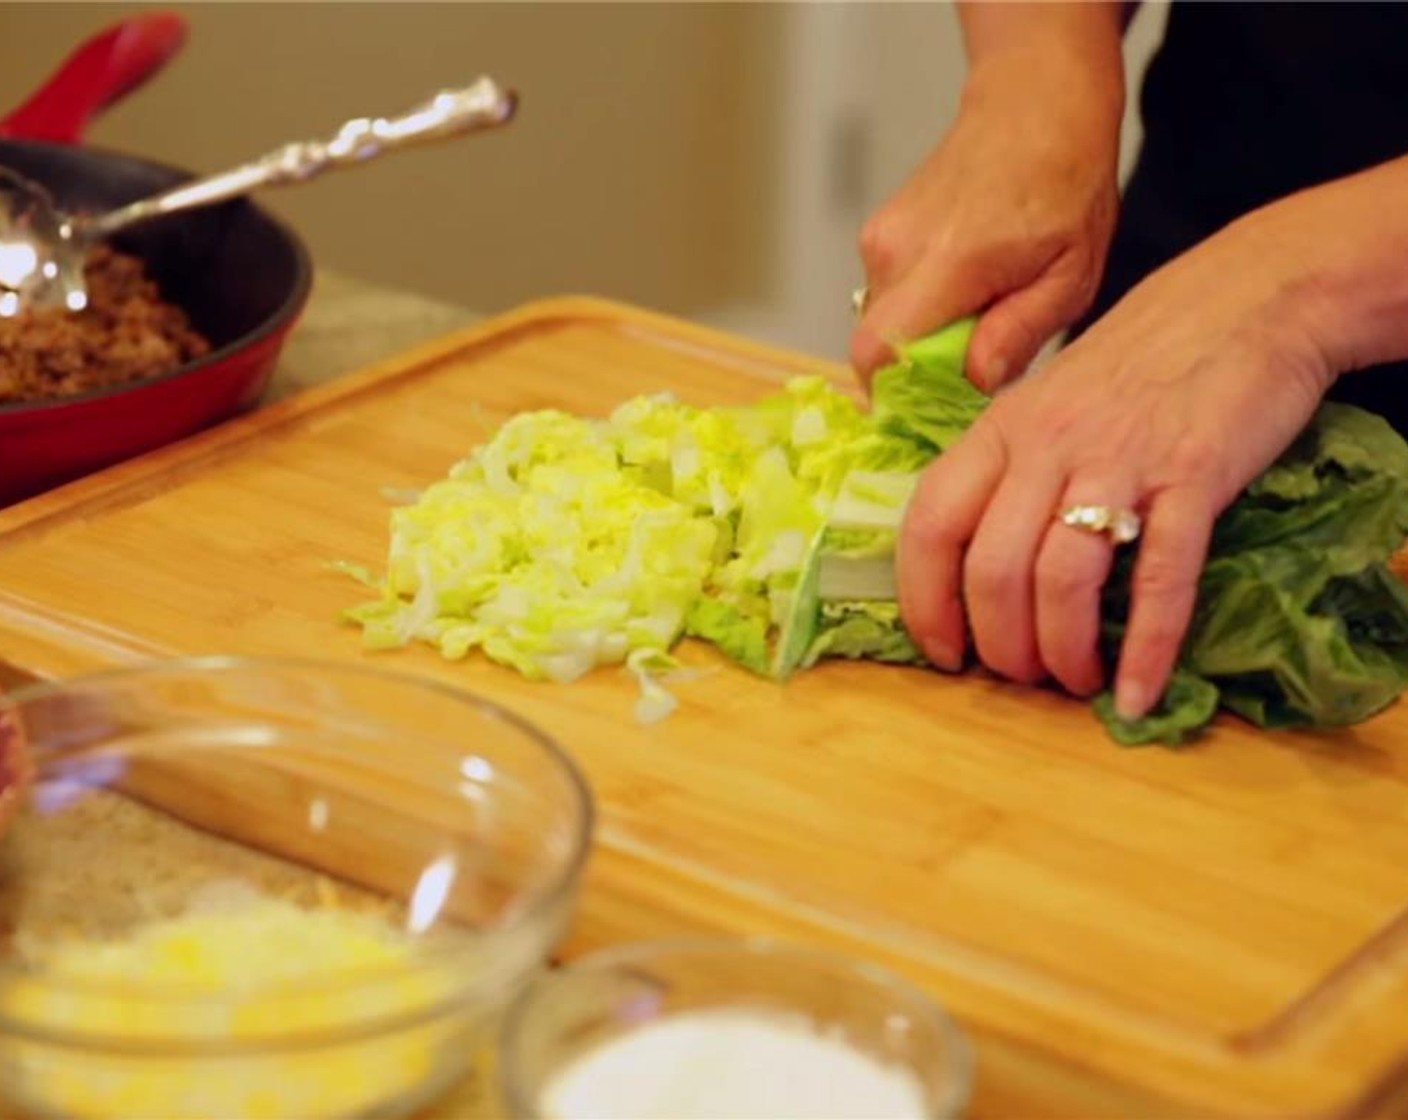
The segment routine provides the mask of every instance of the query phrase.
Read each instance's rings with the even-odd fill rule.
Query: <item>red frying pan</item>
[[[67,57],[56,72],[25,103],[0,120],[0,137],[15,137],[64,143],[78,143],[88,122],[101,111],[143,85],[179,51],[187,37],[186,23],[175,13],[151,13],[122,21],[96,34]]]
[[[0,505],[10,503],[196,432],[255,404],[264,390],[286,338],[302,310],[311,287],[312,267],[306,248],[288,228],[248,201],[238,200],[215,207],[168,216],[114,239],[117,247],[142,257],[165,297],[182,307],[212,344],[211,353],[162,377],[56,401],[0,406]],[[46,186],[64,210],[105,210],[157,192],[192,176],[185,171],[129,156],[77,146],[86,125],[98,113],[144,83],[178,51],[187,36],[183,19],[171,13],[141,15],[104,30],[69,56],[46,85],[0,122],[0,163]]]

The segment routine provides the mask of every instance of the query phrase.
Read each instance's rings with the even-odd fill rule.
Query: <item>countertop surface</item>
[[[470,324],[481,317],[478,313],[435,299],[363,280],[343,273],[319,269],[306,311],[288,341],[266,398],[270,402],[341,375],[355,371],[405,349]]]

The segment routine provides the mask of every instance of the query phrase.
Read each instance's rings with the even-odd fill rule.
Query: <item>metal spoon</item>
[[[291,143],[232,170],[199,179],[102,214],[86,215],[63,213],[43,187],[8,169],[0,168],[0,317],[11,317],[23,311],[58,307],[80,312],[87,304],[83,266],[92,245],[123,229],[151,218],[225,201],[265,186],[302,182],[330,169],[353,165],[397,149],[505,125],[513,118],[517,107],[517,95],[486,76],[463,90],[442,92],[409,111],[393,118],[359,118],[345,123],[331,139]]]

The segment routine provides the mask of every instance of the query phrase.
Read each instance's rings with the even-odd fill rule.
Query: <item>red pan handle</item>
[[[163,67],[185,42],[188,28],[184,19],[175,13],[153,12],[126,19],[104,29],[74,50],[54,73],[25,103],[0,120],[0,136],[78,144],[90,120],[110,105],[131,93]]]

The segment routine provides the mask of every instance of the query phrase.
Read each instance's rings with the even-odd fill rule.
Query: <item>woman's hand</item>
[[[1098,649],[1100,593],[1111,567],[1114,546],[1105,537],[1064,525],[1058,515],[1073,504],[1134,509],[1144,521],[1133,577],[1132,606],[1116,679],[1116,707],[1126,719],[1144,715],[1161,696],[1187,629],[1214,519],[1304,428],[1339,368],[1326,348],[1327,291],[1315,269],[1320,246],[1345,244],[1344,208],[1317,201],[1311,192],[1241,220],[1150,277],[1053,362],[1001,393],[967,435],[927,470],[908,511],[898,559],[902,610],[907,625],[936,665],[958,667],[969,630],[980,660],[1000,675],[1031,684],[1050,676],[1076,694],[1091,694],[1104,683]]]
[[[1119,13],[1096,5],[1061,6],[977,5],[964,16],[974,60],[957,121],[938,148],[865,226],[860,241],[870,300],[852,339],[852,362],[864,378],[893,358],[892,342],[911,340],[964,315],[984,312],[969,351],[968,376],[989,392],[1022,372],[1045,343],[1087,309],[1099,285],[1117,211],[1118,134],[1124,99]]]

